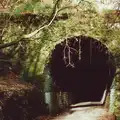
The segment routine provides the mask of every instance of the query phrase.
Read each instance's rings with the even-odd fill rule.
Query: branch
[[[50,22],[47,25],[45,25],[34,31],[35,31],[27,35],[22,36],[21,39],[17,41],[14,41],[9,43],[5,43],[5,44],[0,44],[0,49],[3,49],[3,48],[9,47],[9,46],[12,46],[19,43],[19,42],[24,41],[25,39],[33,37],[36,34],[41,30],[47,27],[49,27],[52,23],[54,20],[58,12],[58,10],[56,10],[57,8],[55,9],[55,12]],[[59,1],[59,0],[58,0]],[[56,7],[56,6],[55,7]]]
[[[53,11],[50,17],[50,20],[47,22],[50,22],[46,25],[44,25],[38,29],[31,33],[27,35],[22,36],[25,38],[30,38],[37,34],[39,31],[45,28],[50,26],[54,20],[58,12],[57,7],[60,1],[61,0],[57,0],[53,9]]]
[[[57,0],[53,9],[53,11],[50,17],[49,23],[46,25],[44,25],[38,29],[31,33],[27,35],[22,36],[25,38],[30,38],[37,34],[39,31],[45,28],[50,26],[55,19],[58,13],[63,10],[66,9],[71,8],[75,8],[79,6],[79,4],[83,1],[81,1],[75,6],[70,6],[64,7],[60,9],[58,9],[58,5],[60,1],[61,0]]]
[[[63,10],[73,8],[77,9],[77,8],[82,2],[86,3],[85,2],[89,4],[90,6],[91,4],[91,2],[83,0],[80,1],[76,4],[78,5],[74,5],[66,6],[60,9],[59,9],[58,13],[59,12]]]
[[[37,34],[39,31],[45,28],[50,26],[54,20],[56,16],[58,11],[56,9],[56,11],[52,19],[48,24],[43,26],[31,33],[27,35],[24,35],[23,38],[30,38]]]
[[[11,60],[1,59],[0,58],[0,62],[12,63],[11,62]]]
[[[19,39],[21,40],[10,42],[11,43],[0,44],[0,49],[1,49],[11,46],[15,45],[22,41],[25,41],[25,39]]]
[[[57,7],[56,9],[56,4],[55,5],[56,10],[55,8],[55,12],[51,20],[50,21],[47,25],[44,25],[38,29],[31,33],[27,35],[23,35],[20,40],[11,42],[10,43],[0,44],[0,49],[6,48],[7,47],[12,46],[19,43],[20,42],[25,40],[26,39],[33,37],[35,35],[41,30],[45,28],[50,26],[54,20],[58,12]],[[59,1],[61,0],[57,0]],[[52,14],[53,14],[53,13],[52,12]]]
[[[0,44],[0,49],[15,45],[15,44],[19,44],[18,43],[32,37],[42,30],[43,29],[48,27],[52,24],[56,17],[58,13],[59,12],[65,9],[71,8],[75,8],[75,7],[79,6],[79,4],[83,1],[81,1],[75,6],[70,6],[64,7],[60,9],[58,9],[59,7],[59,5],[58,5],[61,0],[57,0],[54,6],[53,11],[50,17],[50,20],[48,20],[48,23],[44,23],[40,28],[29,34],[25,35],[22,36],[21,39],[20,39],[17,41],[9,42],[11,43]]]
[[[74,8],[78,9],[77,8],[82,1],[80,1],[77,5],[71,6],[67,6],[63,7],[57,11],[59,12],[66,9]]]
[[[71,53],[70,55],[71,51],[69,46],[67,46],[68,50],[68,65],[66,65],[66,67],[71,66],[73,69],[75,67],[73,63],[71,63]]]

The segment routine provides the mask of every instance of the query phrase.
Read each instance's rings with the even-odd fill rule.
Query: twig
[[[73,67],[75,66],[73,65],[75,64],[71,63],[71,49],[75,51],[77,51],[75,49],[70,47],[68,44],[67,40],[66,38],[65,48],[64,46],[63,55],[63,59],[65,63],[66,65],[67,63],[66,67],[70,66]],[[67,53],[67,58],[66,55],[66,50],[68,50]],[[68,59],[68,65],[66,60],[66,59]]]
[[[48,24],[43,26],[31,33],[27,35],[24,35],[23,38],[30,38],[37,34],[39,31],[45,28],[50,26],[54,20],[58,12],[58,11],[57,9],[52,19]]]
[[[48,20],[49,23],[48,24],[46,23],[42,25],[40,28],[31,33],[30,34],[26,35],[23,36],[23,38],[30,38],[37,34],[39,31],[47,27],[49,27],[53,22],[58,12],[58,4],[59,4],[60,0],[57,0],[56,2],[53,9],[52,15],[51,13],[50,20]],[[46,24],[46,25],[45,25]]]
[[[55,18],[58,13],[59,12],[65,9],[73,7],[72,8],[78,7],[76,6],[80,6],[79,5],[82,1],[79,2],[78,5],[74,6],[70,6],[64,7],[60,9],[58,9],[58,5],[57,5],[60,1],[61,0],[57,0],[57,1],[53,9],[53,11],[50,17],[52,19],[48,20],[48,23],[44,23],[40,28],[29,34],[21,36],[19,40],[10,42],[11,43],[0,44],[0,49],[6,48],[7,47],[12,46],[19,43],[19,42],[27,40],[35,35],[43,29],[48,27],[52,24],[55,19]],[[17,0],[16,4],[18,2]]]
[[[81,39],[74,38],[76,39],[77,42],[78,40],[78,49],[79,47],[78,52],[78,59],[81,60]]]
[[[58,12],[57,8],[56,7],[55,13],[52,18],[50,22],[46,25],[44,25],[38,29],[31,33],[30,34],[21,36],[21,38],[19,40],[10,42],[11,43],[0,44],[0,49],[6,48],[7,47],[12,46],[19,43],[19,42],[24,41],[29,39],[27,38],[30,38],[37,34],[39,31],[45,28],[50,26],[54,20]]]
[[[79,4],[83,1],[81,1],[75,6],[70,6],[64,7],[60,9],[57,8],[57,6],[60,1],[61,0],[57,0],[57,1],[54,8],[53,9],[53,13],[52,13],[50,18],[51,18],[50,22],[46,25],[44,25],[38,29],[31,33],[27,35],[22,36],[25,38],[30,38],[37,34],[39,31],[45,28],[50,26],[54,20],[56,16],[58,13],[59,12],[65,9],[72,8],[77,8],[75,7],[79,6]]]
[[[62,8],[57,11],[59,12],[63,10],[73,8],[77,9],[77,8],[80,4],[80,3],[84,2],[82,0],[76,5],[70,6],[72,5],[63,7]]]
[[[68,65],[66,67],[70,66],[73,67],[74,67],[74,64],[71,63],[71,56],[70,52],[71,54],[70,47],[68,45]]]
[[[67,47],[66,44],[63,50],[63,59],[65,63],[66,65],[67,63],[66,58],[67,60],[66,53],[66,49]],[[66,43],[67,45],[67,41],[66,39]]]
[[[26,39],[21,39],[17,41],[13,41],[9,43],[4,44],[0,44],[0,49],[1,49],[11,46],[18,44],[20,42],[25,40]]]

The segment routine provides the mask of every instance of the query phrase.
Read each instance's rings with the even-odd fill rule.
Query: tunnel
[[[66,39],[62,42],[56,45],[54,50],[52,52],[49,65],[50,65],[50,73],[53,81],[56,87],[56,89],[64,92],[68,92],[72,93],[73,104],[74,103],[92,101],[100,101],[103,95],[104,90],[107,88],[108,92],[109,90],[111,85],[114,77],[115,72],[115,68],[114,61],[112,54],[111,54],[106,46],[99,41],[93,38],[85,36],[75,36]]]

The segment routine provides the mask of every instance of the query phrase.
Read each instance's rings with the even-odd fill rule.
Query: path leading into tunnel
[[[84,107],[72,108],[67,112],[66,112],[63,114],[59,115],[56,117],[50,120],[115,120],[115,116],[114,116],[110,113],[107,111],[109,110],[103,107],[95,107],[89,106],[91,107]]]

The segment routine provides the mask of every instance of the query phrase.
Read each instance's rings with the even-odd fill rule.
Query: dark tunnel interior
[[[112,56],[110,52],[108,50],[106,46],[99,41],[93,38],[84,36],[75,36],[77,37],[72,37],[67,39],[67,41],[65,40],[59,44],[57,44],[55,48],[52,52],[52,54],[50,60],[50,70],[51,76],[54,82],[58,89],[64,92],[71,92],[73,97],[73,103],[91,101],[100,101],[102,97],[104,91],[107,85],[107,89],[110,89],[110,87],[112,83],[115,71],[114,61]],[[72,65],[69,65],[69,61],[70,63]]]

